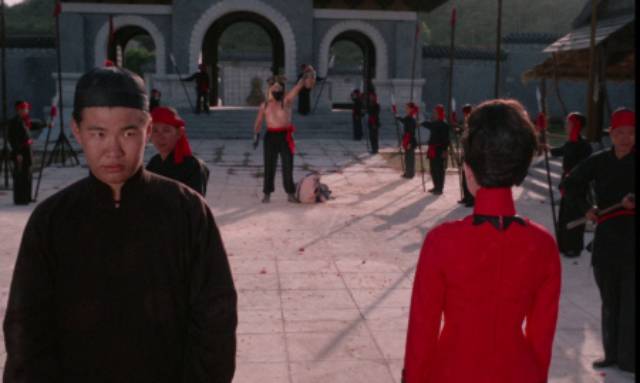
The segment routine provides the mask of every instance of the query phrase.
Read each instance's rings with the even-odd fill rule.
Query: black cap
[[[73,115],[79,117],[82,109],[89,107],[126,107],[149,112],[149,103],[144,84],[144,82],[140,76],[126,69],[117,67],[102,67],[100,68],[95,68],[84,74],[77,82],[74,97],[74,108]]]

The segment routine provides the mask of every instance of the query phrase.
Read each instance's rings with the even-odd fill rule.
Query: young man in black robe
[[[403,124],[403,130],[402,145],[404,152],[404,157],[405,171],[402,177],[409,179],[413,178],[415,175],[415,150],[417,146],[416,133],[416,127],[417,123],[416,118],[420,110],[414,102],[408,102],[405,109],[406,113],[405,117],[396,117],[397,120]]]
[[[181,184],[145,171],[142,164],[144,149],[151,127],[147,97],[142,79],[124,68],[95,68],[78,79],[75,92],[72,131],[83,149],[90,172],[89,176],[62,190],[38,205],[27,223],[15,266],[4,324],[7,357],[3,382],[123,382],[154,383],[231,382],[234,374],[236,346],[235,331],[237,323],[236,294],[223,244],[210,209],[198,194]]]
[[[430,130],[430,134],[428,144],[427,158],[429,159],[430,171],[434,187],[429,190],[430,193],[437,195],[442,195],[445,178],[445,167],[448,153],[447,151],[450,143],[449,134],[449,125],[445,121],[445,113],[443,105],[439,104],[434,109],[436,117],[435,121],[425,121],[420,125]]]
[[[380,111],[380,106],[378,102],[378,97],[374,90],[370,90],[368,94],[368,106],[367,104],[368,122],[369,138],[371,146],[371,154],[374,154],[378,153],[379,145]]]
[[[353,135],[353,139],[356,141],[361,141],[363,134],[362,120],[363,114],[363,104],[362,95],[359,89],[354,89],[350,96],[352,103],[352,115]]]
[[[204,162],[194,156],[186,136],[185,123],[178,115],[175,109],[167,107],[157,107],[151,112],[152,122],[151,140],[159,153],[151,158],[146,168],[152,172],[181,182],[190,187],[204,197],[206,193],[206,189],[209,176],[209,171]]]
[[[553,156],[563,156],[562,166],[563,170],[561,181],[562,182],[576,165],[591,155],[592,149],[590,145],[580,134],[581,131],[586,124],[586,118],[580,112],[573,112],[568,115],[566,121],[566,127],[568,139],[562,146],[549,150]],[[565,226],[570,222],[583,217],[583,212],[574,208],[566,200],[564,190],[565,189],[561,188],[561,195],[558,224],[558,237],[557,239],[560,252],[567,257],[576,257],[580,255],[584,246],[583,241],[585,226],[581,225],[570,230]]]
[[[580,163],[570,172],[563,182],[567,200],[584,213],[587,219],[597,222],[593,248],[592,262],[594,275],[602,300],[602,336],[604,352],[604,358],[593,363],[593,368],[601,368],[616,365],[623,371],[635,372],[635,347],[636,329],[635,292],[636,253],[635,208],[635,171],[636,166],[635,143],[635,113],[627,109],[618,109],[613,113],[611,120],[610,137],[614,147],[596,153]],[[588,186],[593,182],[597,207],[592,207],[587,198]],[[622,206],[604,214],[598,214],[600,210],[609,208],[621,202]]]
[[[196,106],[195,113],[198,114],[203,110],[208,114],[210,113],[210,104],[209,97],[210,83],[209,76],[207,72],[207,66],[203,63],[199,65],[199,71],[184,79],[182,81],[195,81],[196,85]]]
[[[278,157],[282,160],[282,175],[284,186],[289,202],[297,202],[295,195],[295,184],[293,180],[293,163],[295,151],[295,142],[293,136],[295,129],[292,123],[292,106],[295,98],[303,88],[312,88],[315,84],[315,71],[312,66],[307,65],[305,74],[289,92],[285,93],[285,77],[277,76],[269,80],[268,97],[267,101],[260,106],[254,125],[254,139],[253,143],[254,149],[258,146],[261,128],[265,120],[267,128],[264,138],[264,170],[263,203],[269,203],[271,194],[275,189],[274,183]]]
[[[30,131],[40,129],[44,126],[41,122],[31,119],[30,115],[31,105],[25,101],[17,101],[15,105],[16,115],[8,123],[8,140],[11,150],[11,157],[13,164],[13,178],[14,184],[13,191],[14,203],[17,205],[26,205],[32,201],[32,170],[33,156],[31,146],[33,142]]]

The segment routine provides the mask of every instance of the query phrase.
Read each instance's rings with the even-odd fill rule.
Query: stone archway
[[[326,33],[321,42],[319,52],[318,75],[322,77],[326,77],[328,70],[329,57],[331,45],[337,37],[346,32],[353,31],[358,32],[366,36],[372,43],[375,49],[375,60],[376,64],[375,77],[376,80],[386,80],[388,77],[388,51],[386,43],[381,33],[373,25],[360,21],[344,21],[336,24]]]
[[[284,44],[284,50],[285,56],[284,60],[285,74],[289,79],[296,79],[296,42],[292,27],[286,18],[276,10],[262,1],[258,0],[226,0],[211,6],[200,18],[196,23],[191,35],[189,50],[189,71],[198,67],[200,54],[206,34],[212,25],[220,18],[230,13],[241,12],[248,12],[256,14],[265,18],[271,22],[278,30]]]
[[[126,15],[127,16],[117,16],[113,18],[113,25],[114,29],[130,26],[138,27],[148,32],[155,44],[156,62],[156,74],[162,75],[166,74],[166,48],[164,36],[159,30],[153,22],[143,17]],[[98,67],[103,65],[107,56],[107,51],[109,28],[109,23],[105,22],[99,30],[96,36],[94,47],[95,47],[94,56],[94,66]]]

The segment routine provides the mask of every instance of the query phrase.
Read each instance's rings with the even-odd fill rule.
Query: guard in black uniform
[[[562,163],[563,171],[561,182],[565,179],[572,169],[579,163],[590,156],[592,152],[591,145],[579,134],[586,124],[586,118],[580,112],[573,112],[567,116],[566,123],[566,127],[568,139],[562,146],[549,150],[553,156],[562,156],[564,161]],[[560,203],[558,226],[558,237],[557,239],[560,252],[567,257],[576,257],[580,255],[583,248],[584,225],[571,229],[567,229],[566,224],[583,216],[583,212],[572,208],[571,204],[566,201],[564,189],[560,188],[562,197]]]
[[[623,371],[635,372],[636,289],[635,284],[636,261],[635,200],[635,175],[636,165],[635,142],[635,113],[627,109],[618,109],[612,114],[610,133],[613,148],[603,150],[594,154],[576,166],[565,179],[562,186],[566,189],[566,199],[590,219],[597,222],[593,248],[592,262],[595,279],[602,299],[602,331],[604,359],[593,362],[593,368],[601,368],[616,365]],[[587,198],[588,188],[592,181],[594,186],[596,207],[592,207]],[[622,206],[604,215],[597,212],[622,202]]]
[[[182,81],[196,81],[196,106],[195,113],[199,114],[203,109],[208,115],[210,111],[209,108],[210,104],[209,97],[210,83],[209,76],[207,72],[207,68],[205,64],[199,64],[199,71],[184,79]]]
[[[436,195],[442,195],[445,179],[445,166],[447,158],[448,150],[450,144],[449,131],[449,124],[445,122],[445,112],[442,104],[438,104],[435,108],[436,121],[425,121],[420,125],[430,130],[430,135],[428,145],[427,158],[429,159],[430,171],[434,186],[428,191]]]
[[[402,145],[404,152],[404,157],[405,171],[402,177],[409,179],[413,178],[415,175],[415,150],[417,146],[416,133],[416,117],[419,113],[419,109],[415,103],[411,102],[406,104],[406,115],[403,117],[396,117],[397,120],[403,124],[403,130]]]
[[[32,120],[29,114],[32,106],[26,101],[17,101],[15,104],[16,115],[8,123],[8,139],[11,150],[10,154],[13,164],[13,176],[14,186],[13,190],[14,202],[17,205],[25,205],[32,201],[32,166],[33,160],[31,130],[42,129],[44,124],[36,120]]]

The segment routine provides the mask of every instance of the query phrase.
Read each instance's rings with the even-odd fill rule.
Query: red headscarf
[[[536,120],[536,126],[540,132],[547,129],[547,121],[546,116],[544,113],[540,112],[537,117]]]
[[[436,116],[438,121],[444,121],[445,119],[445,110],[443,105],[441,104],[437,104],[435,107]]]
[[[419,109],[417,105],[415,103],[411,102],[410,101],[407,105],[409,113],[410,116],[415,118],[418,114],[419,113]]]
[[[625,126],[630,126],[635,127],[635,113],[627,108],[620,108],[614,111],[611,117],[611,124],[610,131],[620,127]]]
[[[31,119],[29,115],[29,111],[31,110],[31,105],[29,102],[23,101],[19,103],[15,106],[16,111],[26,109],[27,113],[20,116],[24,124],[29,130],[32,128],[32,124]]]
[[[180,164],[184,161],[184,157],[192,156],[192,151],[186,136],[185,123],[182,119],[181,120],[175,111],[169,108],[160,106],[155,108],[151,113],[153,123],[163,123],[174,127],[180,130],[181,136],[177,142],[174,151],[174,161],[176,164]]]
[[[568,123],[570,128],[568,142],[577,142],[580,136],[580,133],[583,127],[583,123],[581,118],[579,114],[574,112],[570,114],[567,118]]]

